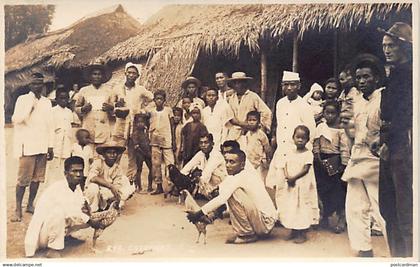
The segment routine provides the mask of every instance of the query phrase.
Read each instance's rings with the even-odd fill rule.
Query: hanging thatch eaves
[[[412,4],[404,3],[398,4],[310,4],[242,5],[171,5],[164,8],[145,23],[138,35],[127,40],[113,47],[102,56],[108,61],[115,62],[124,62],[148,58],[153,56],[152,64],[147,66],[145,75],[142,75],[143,82],[151,89],[164,88],[175,90],[179,94],[179,86],[182,80],[191,73],[199,52],[237,57],[242,47],[246,47],[254,56],[259,54],[262,40],[268,41],[274,44],[281,42],[285,36],[296,31],[301,39],[307,30],[320,31],[339,28],[344,31],[348,31],[372,22],[385,19],[391,12],[397,12],[410,9]],[[156,48],[161,46],[161,50],[154,55]]]
[[[113,46],[137,34],[140,27],[139,22],[126,13],[120,4],[81,19],[67,28],[29,38],[25,43],[19,44],[7,51],[5,55],[5,84],[8,91],[13,91],[17,88],[26,85],[29,73],[34,70],[39,70],[47,74],[53,74],[54,71],[63,68],[81,68]]]

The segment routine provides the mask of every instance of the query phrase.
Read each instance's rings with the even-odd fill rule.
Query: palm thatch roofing
[[[40,71],[53,76],[54,70],[75,68],[79,68],[83,67],[96,58],[115,45],[134,36],[138,33],[140,27],[140,23],[132,17],[126,13],[122,6],[118,5],[101,11],[83,18],[66,28],[59,30],[36,36],[32,36],[24,43],[19,44],[7,51],[5,55],[5,83],[7,90],[13,91],[17,88],[26,85],[29,74],[33,71]]]
[[[211,54],[221,54],[232,57],[238,57],[241,47],[247,47],[253,55],[260,53],[261,40],[268,40],[273,44],[280,43],[289,33],[296,32],[301,39],[307,30],[322,31],[337,28],[344,31],[350,31],[374,21],[383,20],[390,13],[411,9],[411,4],[281,4],[265,5],[261,4],[251,5],[171,5],[164,8],[144,23],[138,35],[127,40],[113,47],[101,56],[110,62],[126,62],[132,60],[148,59],[144,83],[153,90],[159,88],[171,89],[169,94],[177,98],[181,81],[192,72],[197,58],[200,52]]]

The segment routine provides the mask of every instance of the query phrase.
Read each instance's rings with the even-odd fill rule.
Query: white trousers
[[[347,186],[346,207],[346,218],[348,226],[348,235],[352,249],[359,251],[366,251],[372,249],[371,240],[371,216],[373,217],[379,226],[383,233],[386,233],[385,228],[385,222],[380,214],[378,200],[378,179],[363,180],[359,179],[350,179]]]

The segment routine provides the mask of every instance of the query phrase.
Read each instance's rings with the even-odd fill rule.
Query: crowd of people
[[[54,108],[49,100],[42,95],[43,77],[41,73],[33,73],[29,93],[18,98],[12,120],[15,128],[16,154],[20,158],[16,189],[16,210],[11,222],[22,221],[22,203],[25,190],[29,185],[29,198],[26,212],[34,213],[25,238],[26,256],[33,256],[38,247],[48,247],[52,254],[64,248],[64,237],[81,228],[93,224],[87,214],[107,209],[113,201],[118,200],[120,207],[136,193],[146,191],[152,195],[162,195],[172,187],[167,166],[174,165],[183,176],[200,169],[196,195],[209,200],[200,210],[187,215],[189,221],[196,223],[221,206],[227,204],[234,236],[227,239],[227,243],[240,244],[254,242],[269,234],[276,224],[291,230],[287,239],[299,244],[308,240],[307,232],[312,228],[321,227],[339,234],[347,230],[350,244],[360,257],[373,257],[371,234],[379,232],[384,235],[392,256],[412,257],[412,212],[413,208],[412,177],[412,42],[411,27],[404,23],[397,23],[388,30],[381,30],[384,35],[382,42],[387,67],[373,55],[361,54],[341,70],[338,79],[330,78],[323,85],[314,83],[307,94],[301,97],[302,77],[296,72],[284,71],[281,83],[283,97],[277,102],[274,114],[259,95],[250,89],[251,77],[238,71],[229,76],[223,70],[214,74],[217,87],[202,89],[200,79],[188,77],[181,84],[183,95],[173,108],[166,105],[167,97],[165,90],[157,89],[153,93],[137,83],[142,70],[137,64],[127,63],[125,67],[125,83],[111,89],[106,82],[110,74],[102,61],[94,62],[85,70],[91,85],[83,87],[70,99],[70,89],[57,85]],[[58,179],[43,193],[35,208],[34,201],[40,184],[46,179]],[[143,162],[148,168],[147,189],[142,182]],[[128,159],[127,167],[122,167],[121,158],[126,151]],[[72,126],[80,123],[80,127],[73,136]]]

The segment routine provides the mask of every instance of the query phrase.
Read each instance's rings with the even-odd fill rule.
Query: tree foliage
[[[47,32],[51,23],[55,9],[55,5],[5,5],[5,48],[6,50],[17,44],[25,41],[30,35],[43,33]]]

